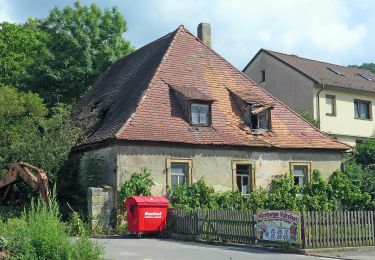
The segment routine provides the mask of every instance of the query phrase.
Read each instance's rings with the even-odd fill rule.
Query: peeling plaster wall
[[[298,161],[305,162],[311,162],[311,169],[316,169],[320,170],[323,176],[327,177],[334,171],[340,167],[340,163],[343,158],[341,152],[314,152],[307,150],[291,151],[293,150],[265,151],[244,150],[236,149],[220,149],[200,148],[174,147],[143,145],[118,145],[116,149],[117,153],[117,174],[118,184],[121,185],[125,180],[129,179],[132,173],[138,171],[143,167],[147,167],[151,172],[157,184],[153,188],[152,193],[166,195],[167,169],[166,159],[192,159],[192,177],[194,182],[200,178],[205,177],[206,182],[218,191],[232,190],[232,160],[246,160],[253,163],[255,167],[256,181],[257,188],[261,186],[266,187],[275,175],[285,174],[290,171],[289,167],[289,163]]]

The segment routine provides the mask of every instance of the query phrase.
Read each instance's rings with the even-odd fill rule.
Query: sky
[[[375,62],[375,36],[374,32],[375,18],[375,6],[371,0],[225,0],[105,0],[90,1],[82,0],[82,4],[96,3],[101,8],[117,6],[127,21],[129,30],[123,36],[138,48],[174,30],[181,24],[196,36],[196,28],[200,22],[207,22],[211,24],[212,39],[212,48],[240,70],[242,70],[255,54],[262,48],[342,65],[348,65]],[[56,6],[61,7],[72,5],[75,1],[65,0],[0,0],[0,21],[8,21],[22,24],[29,17],[42,18],[47,16],[50,9]]]

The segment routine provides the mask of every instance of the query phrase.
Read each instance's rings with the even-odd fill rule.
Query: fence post
[[[303,212],[301,212],[301,248],[306,248],[306,243],[305,226],[305,213]]]

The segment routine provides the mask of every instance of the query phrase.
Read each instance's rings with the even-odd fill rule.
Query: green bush
[[[66,230],[65,224],[60,219],[59,207],[54,197],[49,200],[49,206],[40,200],[32,202],[29,210],[25,210],[20,218],[11,218],[6,222],[0,222],[0,233],[7,242],[6,250],[13,259],[91,259],[103,259],[103,248],[95,244],[85,235],[78,236],[77,241],[72,241]]]
[[[275,177],[267,189],[260,189],[248,195],[243,195],[239,192],[229,192],[215,193],[213,188],[207,185],[203,178],[190,186],[184,185],[180,185],[176,186],[170,197],[171,204],[175,207],[189,208],[218,209],[250,210],[254,211],[258,209],[271,209],[288,210],[311,211],[355,210],[367,210],[373,208],[374,205],[369,194],[360,190],[358,186],[351,182],[350,178],[341,172],[337,171],[333,173],[329,180],[323,179],[319,171],[314,170],[312,180],[301,187],[294,184],[294,181],[290,174]]]
[[[298,199],[297,194],[299,194],[299,187],[294,184],[294,178],[289,174],[282,176],[276,176],[272,181],[270,185],[269,190],[268,198],[266,198],[265,206],[269,209],[279,209],[292,210],[296,210],[298,206]]]
[[[322,178],[321,174],[318,170],[314,170],[312,180],[304,185],[302,189],[302,196],[299,205],[298,209],[302,211],[330,211],[338,209],[338,200],[329,195],[332,193],[332,188],[328,181]]]
[[[300,115],[307,121],[316,127],[316,128],[320,128],[320,122],[319,120],[315,120],[313,115],[310,114],[307,110],[303,109],[300,110]]]
[[[147,168],[142,168],[140,173],[133,173],[130,179],[124,182],[119,193],[119,199],[118,204],[122,205],[124,200],[128,197],[131,196],[150,196],[151,194],[151,187],[155,185],[155,183],[152,177],[151,178],[151,174]]]
[[[184,185],[177,185],[174,189],[170,196],[173,203],[176,207],[199,208],[205,208],[207,209],[216,208],[216,203],[214,189],[206,184],[203,178],[194,183],[190,186]]]
[[[364,210],[371,209],[374,203],[371,200],[371,196],[366,192],[362,192],[358,185],[353,184],[350,178],[341,171],[336,171],[330,176],[329,183],[332,188],[331,198],[336,199],[339,203],[341,209],[348,210]]]

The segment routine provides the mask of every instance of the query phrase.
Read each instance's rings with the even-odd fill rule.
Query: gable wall
[[[313,101],[313,81],[307,78],[287,65],[278,60],[263,51],[256,58],[247,68],[244,72],[247,76],[253,80],[259,85],[292,109],[298,112],[303,108],[311,114],[314,114]],[[261,70],[265,70],[266,78],[265,82],[261,82]]]

